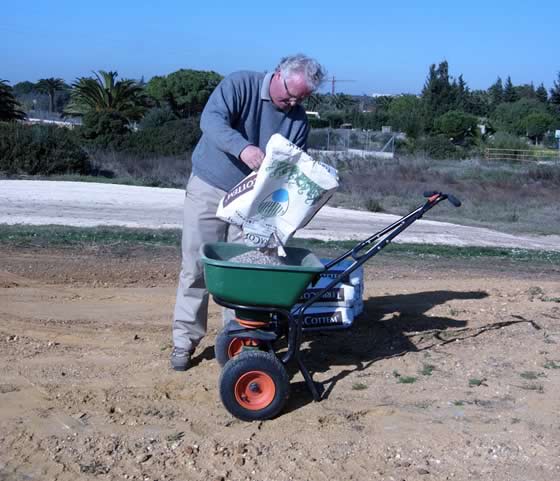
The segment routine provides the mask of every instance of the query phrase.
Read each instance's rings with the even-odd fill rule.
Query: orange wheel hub
[[[273,379],[266,373],[262,371],[250,371],[239,377],[234,387],[235,398],[239,405],[248,410],[258,410],[263,409],[270,405],[274,398],[276,393],[276,388]]]
[[[254,339],[249,339],[235,338],[231,340],[228,349],[228,356],[230,359],[240,354],[244,347],[257,347],[260,345],[259,341]]]

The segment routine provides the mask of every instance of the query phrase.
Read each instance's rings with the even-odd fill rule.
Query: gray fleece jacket
[[[208,183],[227,192],[250,173],[251,169],[238,158],[245,146],[256,145],[264,152],[268,141],[273,134],[279,133],[301,148],[305,150],[309,129],[308,120],[302,105],[297,105],[287,112],[278,109],[271,100],[269,92],[270,83],[273,73],[264,74],[255,72],[241,71],[232,74],[222,80],[210,97],[202,113],[200,125],[203,134],[192,155],[192,173]]]

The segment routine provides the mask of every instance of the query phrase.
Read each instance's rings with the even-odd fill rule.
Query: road
[[[51,224],[86,227],[105,225],[141,228],[181,228],[184,190],[94,183],[23,180],[0,180],[0,224],[46,225]],[[437,244],[463,246],[480,246],[551,250],[560,251],[560,236],[526,236],[513,235],[486,229],[426,220],[417,222],[397,238],[396,242]],[[307,227],[296,233],[296,237],[332,240],[364,239],[398,219],[396,215],[351,210],[326,206],[321,210]]]

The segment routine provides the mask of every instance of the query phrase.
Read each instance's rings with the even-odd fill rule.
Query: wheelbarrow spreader
[[[324,293],[335,286],[391,242],[398,235],[438,203],[446,199],[456,206],[461,204],[454,196],[437,192],[424,193],[428,198],[426,202],[407,215],[363,241],[326,265],[307,249],[286,247],[287,256],[283,265],[238,264],[229,260],[253,249],[243,244],[211,243],[202,245],[202,254],[207,288],[217,304],[233,310],[236,317],[228,321],[216,339],[215,348],[216,358],[222,367],[219,385],[221,400],[228,411],[237,418],[248,421],[269,419],[278,414],[284,406],[289,394],[289,380],[285,365],[292,361],[296,362],[315,401],[321,398],[320,389],[315,383],[300,357],[305,311],[322,297]],[[293,309],[307,287],[317,281],[321,273],[329,270],[350,257],[352,262],[306,302]],[[287,349],[281,356],[276,354],[275,347],[280,339],[287,339]]]

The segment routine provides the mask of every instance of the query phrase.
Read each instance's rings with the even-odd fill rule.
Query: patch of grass
[[[363,209],[372,192],[382,198],[385,211],[392,214],[404,214],[410,208],[410,204],[417,205],[423,201],[422,194],[424,190],[433,189],[454,194],[463,201],[462,207],[456,210],[445,204],[429,212],[429,218],[475,226],[494,228],[508,232],[559,234],[559,223],[550,223],[554,211],[551,207],[555,201],[560,183],[560,170],[557,165],[545,166],[529,166],[524,163],[481,161],[477,157],[461,160],[443,160],[427,159],[416,156],[401,155],[398,159],[383,160],[339,158],[336,164],[341,175],[341,185],[333,200],[335,204],[354,208],[361,205]]]
[[[366,384],[362,383],[354,383],[352,386],[352,390],[363,390],[367,389],[368,386]]]
[[[365,207],[368,211],[373,212],[383,212],[384,210],[382,205],[381,202],[376,199],[372,198],[368,198],[365,203]]]
[[[124,246],[139,245],[169,246],[174,245],[179,247],[181,240],[181,230],[167,229],[139,229],[115,227],[99,227],[83,228],[53,225],[39,226],[15,225],[0,225],[0,245],[8,245],[20,247],[68,247],[75,246],[120,245]]]
[[[156,229],[113,227],[74,227],[53,225],[39,226],[17,225],[0,225],[0,245],[23,247],[27,246],[48,247],[59,247],[103,245],[117,245],[130,246],[135,245],[180,246],[181,238],[181,229]],[[512,260],[530,263],[560,263],[560,252],[480,247],[465,247],[419,244],[396,244],[392,243],[384,251],[398,257],[463,259],[482,258],[480,259]],[[288,246],[308,248],[320,255],[331,256],[355,247],[358,241],[322,241],[315,239],[291,239]]]
[[[394,370],[392,375],[396,378],[398,383],[409,384],[411,384],[417,381],[417,377],[413,376],[407,376],[401,375],[398,371]]]
[[[511,419],[511,423],[513,424],[517,424],[521,422],[521,419],[517,418],[515,418],[515,417]]]
[[[464,406],[465,404],[465,402],[461,400],[457,400],[453,402],[453,405],[458,406]]]
[[[529,380],[533,380],[543,376],[544,375],[543,373],[539,373],[532,371],[525,371],[520,373],[520,376],[525,379]]]
[[[391,243],[384,249],[384,253],[389,253],[396,257],[438,258],[447,259],[471,259],[475,258],[497,260],[507,260],[531,263],[560,263],[560,252],[552,251],[501,248],[497,247],[473,247],[418,244]],[[338,252],[351,249],[356,246],[357,241],[323,241],[315,239],[291,239],[288,245],[326,252]]]
[[[529,383],[531,384],[526,384],[518,387],[525,390],[530,391],[535,391],[539,393],[544,393],[544,388],[542,384],[536,383]]]
[[[551,302],[560,303],[560,297],[543,297],[540,299],[544,302]]]
[[[413,376],[400,376],[397,381],[398,383],[409,384],[415,383],[417,381],[417,377]]]
[[[461,311],[457,309],[450,306],[449,307],[449,314],[453,317],[457,317],[460,313]]]
[[[436,366],[435,366],[431,364],[423,364],[423,366],[420,372],[422,375],[427,376],[431,376]]]
[[[397,382],[400,383],[407,384],[411,384],[417,381],[417,377],[413,376],[405,376],[401,375],[398,371],[394,370],[393,372],[393,376],[397,378]]]
[[[543,367],[547,369],[560,369],[560,362],[557,362],[553,360],[547,360],[543,366]]]
[[[153,186],[149,182],[142,178],[122,177],[114,177],[98,176],[86,175],[69,174],[65,175],[57,175],[46,177],[34,177],[40,180],[64,181],[69,182],[85,182],[94,183],[113,184],[139,186]]]
[[[486,379],[484,378],[480,379],[476,378],[472,378],[468,380],[469,387],[475,387],[482,386],[482,385],[486,386]]]
[[[185,434],[184,432],[176,432],[178,433],[173,433],[166,436],[166,440],[169,442],[177,441],[183,438]]]
[[[544,295],[544,292],[542,288],[537,286],[533,286],[529,288],[527,292],[531,297],[540,297]]]

